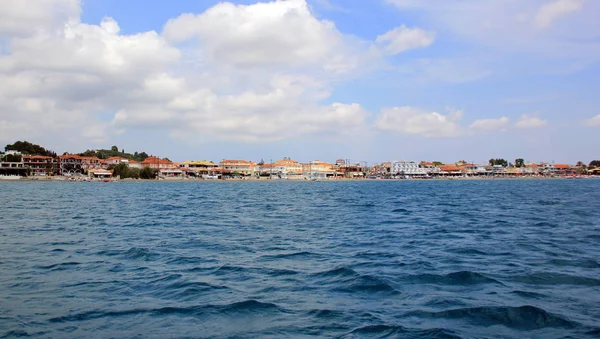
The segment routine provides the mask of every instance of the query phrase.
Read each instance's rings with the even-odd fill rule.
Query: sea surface
[[[337,337],[346,338],[600,338],[600,180],[391,181],[331,182],[152,182],[136,183],[0,182],[0,337],[75,338],[255,338]]]

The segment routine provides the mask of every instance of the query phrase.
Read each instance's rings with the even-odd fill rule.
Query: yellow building
[[[288,175],[301,175],[303,170],[302,166],[299,162],[288,157],[285,158],[276,162],[275,162],[274,166],[277,170],[283,174]]]
[[[311,176],[325,177],[332,176],[335,174],[334,168],[333,164],[332,164],[317,160],[308,163],[302,164],[302,170],[304,175]]]
[[[245,176],[253,176],[258,170],[258,165],[253,162],[245,160],[224,160],[220,162],[220,167],[227,171],[230,171],[232,174],[236,172]]]

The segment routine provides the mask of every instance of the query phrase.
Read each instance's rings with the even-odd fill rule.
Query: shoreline
[[[440,177],[425,179],[378,179],[360,178],[352,179],[348,178],[328,179],[311,180],[307,179],[258,179],[254,178],[246,179],[203,179],[181,178],[155,179],[133,179],[129,178],[123,179],[111,179],[108,183],[117,183],[121,182],[125,183],[144,182],[169,183],[174,182],[184,182],[188,183],[193,182],[289,182],[381,182],[410,182],[421,181],[425,182],[438,181],[493,181],[504,180],[511,181],[544,180],[567,180],[600,179],[600,176],[570,177],[545,177],[541,176],[539,177]],[[73,181],[66,177],[28,177],[24,178],[9,180],[0,180],[0,182],[66,182],[71,183],[76,182],[107,183],[101,180],[77,180]]]

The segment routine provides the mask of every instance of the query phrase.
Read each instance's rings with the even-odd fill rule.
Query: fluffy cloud
[[[479,119],[475,121],[468,127],[475,130],[486,131],[496,131],[501,129],[509,123],[509,119],[506,117],[502,117],[497,119]]]
[[[27,36],[33,34],[42,29],[48,32],[53,32],[60,29],[68,20],[75,20],[79,17],[80,9],[80,0],[30,0],[26,1],[4,1],[0,2],[0,37],[5,36]]]
[[[168,22],[164,29],[164,36],[171,41],[179,42],[195,38],[201,47],[204,61],[221,66],[247,67],[270,67],[277,66],[296,67],[320,65],[327,70],[338,72],[346,72],[356,67],[356,61],[350,53],[345,38],[330,21],[319,20],[311,13],[305,0],[291,0],[287,1],[266,2],[249,5],[236,5],[229,3],[221,3],[199,14],[184,14]]]
[[[0,55],[0,137],[3,141],[60,134],[76,140],[81,138],[102,143],[113,135],[129,130],[157,130],[172,135],[260,142],[284,139],[305,134],[351,135],[364,127],[368,113],[357,103],[319,104],[330,96],[333,81],[357,68],[372,43],[363,43],[340,33],[332,22],[315,18],[304,0],[262,2],[248,6],[220,3],[199,14],[185,14],[167,22],[162,33],[152,31],[123,35],[116,21],[107,17],[98,25],[82,23],[79,17],[81,9],[77,0],[35,0],[38,6],[25,6],[19,2],[0,2],[0,34],[6,41],[4,53]]]
[[[600,114],[592,118],[585,121],[584,124],[584,125],[589,126],[600,126]]]
[[[380,45],[386,54],[395,55],[411,49],[422,48],[429,46],[435,41],[435,33],[426,31],[418,28],[408,28],[403,25],[381,35],[376,38],[376,44]]]
[[[541,28],[545,28],[550,26],[553,22],[561,17],[577,11],[581,10],[583,6],[583,0],[557,0],[544,4],[535,15],[534,20],[536,27]]]
[[[445,115],[435,112],[427,112],[411,107],[396,107],[389,109],[383,109],[375,123],[375,127],[380,130],[385,131],[419,135],[431,138],[442,137],[455,137],[462,134],[462,129],[457,122],[462,118],[462,112],[458,111]]]
[[[543,120],[540,118],[535,116],[524,114],[518,120],[515,124],[515,127],[523,129],[536,128],[542,127],[547,125],[547,121]]]
[[[536,56],[536,67],[541,59],[568,59],[589,60],[591,55],[599,55],[597,14],[600,9],[600,1],[568,0],[530,0],[526,1],[516,0],[465,0],[459,1],[433,0],[424,1],[416,0],[386,0],[406,14],[419,17],[421,22],[429,28],[441,32],[446,36],[451,36],[453,40],[479,47],[495,48],[498,56],[515,51]],[[564,29],[539,29],[557,25],[564,24]],[[487,56],[489,50],[482,51],[482,57]],[[467,49],[472,53],[473,49]]]

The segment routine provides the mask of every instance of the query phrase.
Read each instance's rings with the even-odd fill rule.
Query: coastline
[[[0,180],[0,182],[66,182],[71,183],[76,182],[80,182],[116,183],[121,182],[125,183],[144,182],[166,183],[179,182],[183,182],[187,183],[194,182],[291,182],[366,182],[410,182],[421,181],[425,182],[438,181],[494,181],[503,180],[510,181],[545,180],[570,180],[593,179],[600,179],[598,176],[566,177],[561,176],[549,177],[542,176],[536,177],[484,177],[440,177],[425,179],[392,179],[348,178],[326,179],[313,180],[305,179],[259,179],[255,178],[237,179],[205,179],[183,178],[149,179],[133,179],[129,178],[123,179],[112,179],[108,182],[101,180],[71,180],[67,177],[62,177],[57,176],[53,177],[29,177],[13,180]]]

